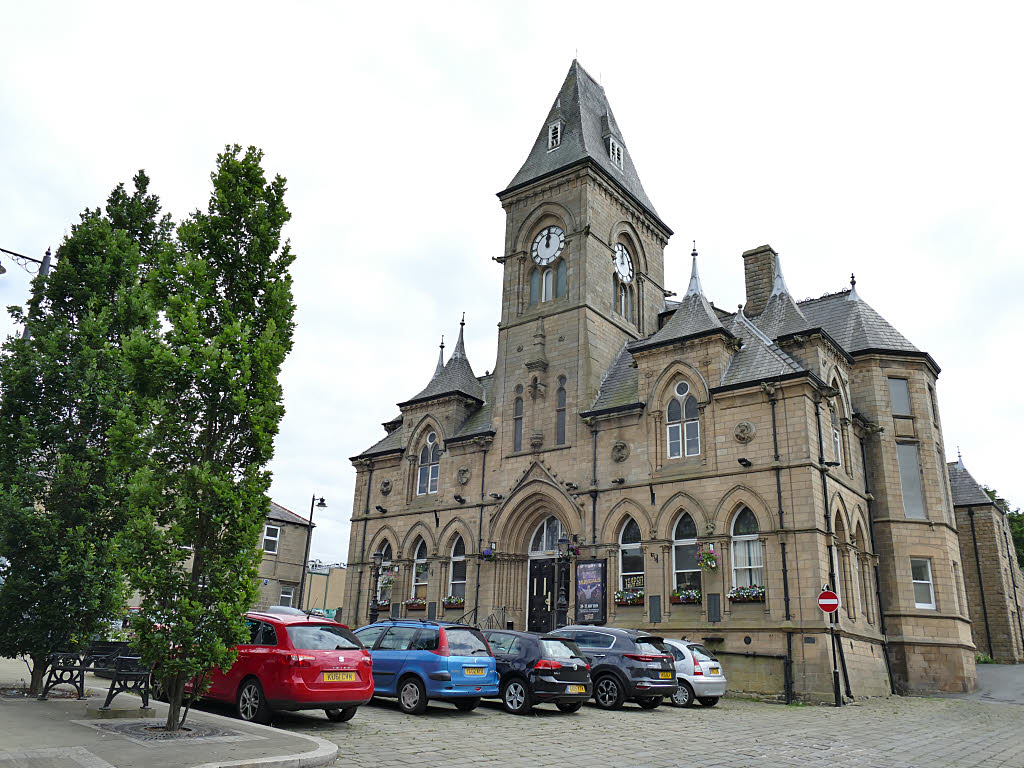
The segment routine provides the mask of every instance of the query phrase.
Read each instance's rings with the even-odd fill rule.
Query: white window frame
[[[683,380],[676,383],[673,389],[673,400],[678,401],[680,412],[680,419],[676,421],[668,421],[668,404],[665,409],[666,421],[666,454],[669,459],[699,456],[701,452],[700,437],[699,410],[697,418],[686,419],[686,404],[689,397],[695,397],[690,390],[689,383]],[[696,451],[690,451],[691,443],[695,443]],[[680,387],[686,387],[681,393]]]
[[[263,551],[270,554],[278,554],[279,552],[281,527],[267,524],[265,528],[263,540]],[[273,549],[268,548],[269,542],[273,542]],[[273,531],[273,535],[269,534]]]
[[[414,551],[413,567],[411,581],[411,589],[410,598],[421,597],[426,600],[429,582],[429,573],[428,554],[425,541],[421,536],[419,543]],[[423,571],[424,577],[424,581],[417,581],[421,565],[424,566]],[[422,595],[417,595],[417,587],[422,587]],[[419,557],[422,550],[423,556]]]
[[[281,585],[280,592],[279,605],[287,607],[292,607],[295,596],[295,589],[293,586]]]
[[[448,595],[456,595],[455,589],[456,585],[462,585],[462,593],[460,596],[465,599],[466,595],[465,593],[467,580],[465,573],[462,579],[456,579],[454,575],[455,571],[455,564],[459,562],[466,563],[466,558],[465,554],[459,556],[455,554],[455,549],[458,543],[462,541],[463,547],[463,553],[465,553],[465,542],[461,535],[458,535],[452,545],[449,566],[449,578]]]
[[[684,546],[694,546],[698,543],[696,538],[678,539],[674,538],[672,551],[673,565],[673,590],[679,588],[679,582],[678,575],[682,573],[691,573],[695,572],[700,574],[700,568],[686,569],[680,568],[677,559],[677,547]],[[689,516],[695,527],[696,523],[688,512],[684,512],[677,519],[672,529],[674,537],[683,517]],[[697,583],[702,584],[702,582],[699,578]]]
[[[609,136],[609,153],[612,164],[619,169],[624,169],[624,154],[622,146],[613,136]]]
[[[562,136],[562,124],[560,120],[552,122],[548,126],[548,151],[552,151],[560,147]]]
[[[393,551],[389,542],[386,538],[376,551],[380,551],[384,556],[381,563],[381,573],[390,572],[392,564]],[[390,603],[394,584],[388,587],[384,587],[378,579],[377,590],[377,600],[378,604],[385,602],[385,598]],[[386,551],[382,548],[387,547]]]
[[[554,298],[555,279],[554,270],[549,266],[543,272],[541,278],[541,302],[548,302]]]
[[[434,494],[438,492],[439,468],[440,450],[436,432],[432,431],[427,434],[426,441],[419,455],[416,491],[418,496]],[[438,447],[438,461],[433,460],[433,453],[434,447]],[[427,462],[423,464],[423,450],[427,450]],[[424,476],[426,476],[426,489],[422,491]]]
[[[537,532],[543,529],[541,541],[542,545],[548,540],[547,529],[552,520],[558,526],[557,531],[558,535],[555,537],[556,543],[559,538],[566,536],[565,530],[560,521],[557,517],[551,515],[539,523],[535,528],[530,538],[529,553],[530,557],[548,557],[553,554],[557,553],[557,543],[554,549],[534,549],[533,543],[537,537]]]
[[[763,553],[760,543],[760,533],[735,535],[735,526],[742,513],[736,513],[733,519],[730,531],[731,539],[731,547],[730,552],[732,560],[732,587],[749,586],[754,585],[764,587],[764,583],[755,583],[752,572],[749,580],[750,584],[746,583],[740,584],[737,578],[738,571],[761,571],[761,582],[765,582],[765,569]],[[740,550],[739,544],[744,544],[748,554],[756,551],[760,560],[760,565],[737,565],[737,554]]]
[[[842,447],[842,437],[839,428],[832,427],[835,456],[835,459],[841,466],[843,462]]]
[[[639,524],[634,519],[630,517],[623,523],[619,536],[619,588],[623,590],[627,589],[624,585],[625,577],[638,575],[646,576],[642,566],[640,571],[624,571],[623,556],[627,551],[637,550],[641,552],[641,563],[643,562],[642,557],[642,542],[632,543],[627,544],[623,543],[623,538],[626,530],[630,522],[636,524],[639,530]],[[641,541],[642,539],[642,529],[641,532]]]
[[[936,610],[936,605],[933,573],[931,565],[931,559],[927,558],[911,558],[911,580],[914,587],[915,608]],[[918,580],[913,577],[914,562],[922,562],[926,564],[928,571],[928,580]],[[918,584],[928,584],[931,599],[929,603],[918,603],[916,585]]]

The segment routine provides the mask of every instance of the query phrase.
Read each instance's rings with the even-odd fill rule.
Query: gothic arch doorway
[[[562,524],[554,515],[549,515],[538,524],[531,535],[528,548],[529,562],[527,582],[527,630],[534,632],[548,632],[556,628],[555,611],[560,579],[565,580],[569,579],[568,568],[560,568],[558,561],[558,540],[567,535]],[[566,582],[566,591],[569,592],[569,586]]]

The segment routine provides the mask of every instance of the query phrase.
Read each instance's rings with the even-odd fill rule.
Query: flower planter
[[[644,606],[644,600],[634,601],[624,601],[616,600],[615,603],[618,606]]]
[[[464,609],[464,604],[444,603],[443,602],[442,607],[447,610],[455,610]]]
[[[377,607],[379,611],[388,612],[391,610],[391,602],[385,603],[377,603]]]
[[[766,599],[762,596],[760,597],[736,597],[730,598],[730,602],[735,603],[764,603]]]
[[[426,607],[425,605],[406,605],[407,611],[425,611]]]
[[[701,600],[698,599],[684,598],[674,596],[670,596],[670,603],[675,605],[690,604],[698,605],[701,604]]]

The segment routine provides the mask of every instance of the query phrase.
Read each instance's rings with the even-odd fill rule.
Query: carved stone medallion
[[[468,467],[460,467],[457,472],[457,476],[458,482],[462,485],[466,485],[470,478],[470,471]]]
[[[738,442],[746,444],[751,442],[754,438],[756,433],[756,429],[753,423],[749,421],[741,421],[735,426],[734,436],[737,441]]]
[[[387,496],[391,492],[393,485],[392,480],[388,479],[383,479],[380,484],[380,491],[382,495]]]
[[[618,440],[613,443],[611,450],[611,456],[614,461],[620,463],[625,461],[630,455],[630,446],[624,441]]]

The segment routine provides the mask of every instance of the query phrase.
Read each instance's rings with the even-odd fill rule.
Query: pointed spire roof
[[[631,351],[639,351],[669,344],[689,338],[704,335],[718,330],[727,336],[732,335],[722,324],[703,292],[699,279],[696,260],[697,252],[695,248],[691,254],[693,258],[690,283],[686,293],[665,325],[650,337],[630,346]]]
[[[399,404],[400,407],[453,394],[460,394],[482,402],[484,398],[484,389],[474,373],[466,355],[464,341],[464,329],[465,321],[463,316],[456,345],[447,363],[442,366],[443,356],[443,342],[441,356],[436,370],[428,385],[410,400]]]
[[[574,59],[525,163],[502,194],[589,160],[595,163],[607,176],[664,225],[643,188],[624,139],[613,114],[602,86],[587,73],[578,62]],[[549,125],[560,121],[559,142],[557,148],[549,148]],[[622,168],[613,162],[610,152],[610,136],[622,148]]]
[[[440,348],[438,360],[433,377],[433,378],[437,378],[443,371],[444,367],[444,363],[443,354],[445,345],[444,344],[444,338],[442,334],[441,339]]]
[[[788,334],[809,330],[811,325],[792,297],[786,284],[781,268],[781,260],[777,256],[776,265],[776,273],[772,292],[764,309],[756,320],[756,325],[761,332],[771,339],[775,339]]]

